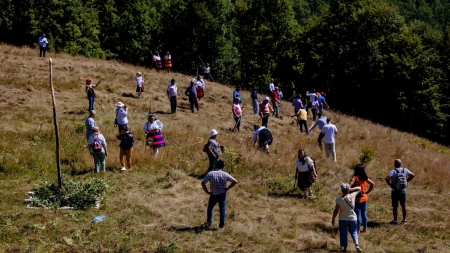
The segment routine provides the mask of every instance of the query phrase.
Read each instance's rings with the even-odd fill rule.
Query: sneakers
[[[362,250],[359,245],[360,244],[356,244],[355,247],[357,252],[362,252]]]
[[[406,220],[402,220],[401,223],[403,225],[407,223],[407,221]]]
[[[125,171],[126,169],[126,167],[122,167],[121,170],[121,171]]]
[[[389,223],[392,225],[398,225],[397,221],[395,220],[394,220]]]
[[[308,196],[312,196],[312,191],[313,190],[309,189],[308,194]]]
[[[156,149],[155,154],[155,158],[159,153],[159,149]]]

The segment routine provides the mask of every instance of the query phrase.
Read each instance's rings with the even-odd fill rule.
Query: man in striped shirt
[[[216,204],[219,203],[220,215],[220,219],[219,228],[223,230],[225,225],[226,209],[226,192],[232,188],[237,184],[237,180],[227,173],[223,171],[225,164],[223,160],[219,159],[216,164],[216,169],[208,173],[203,179],[201,184],[204,191],[210,196],[207,209],[207,225],[211,227],[212,221],[213,209]],[[208,181],[210,184],[210,191],[207,190],[206,184]],[[227,181],[232,182],[227,188]]]

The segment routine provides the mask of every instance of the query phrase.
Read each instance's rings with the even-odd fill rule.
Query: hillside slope
[[[0,50],[0,106],[3,112],[0,116],[2,131],[0,146],[0,191],[2,195],[0,214],[0,252],[320,252],[337,252],[339,245],[338,229],[330,224],[335,199],[340,193],[339,187],[342,182],[348,182],[352,176],[351,166],[357,163],[363,146],[371,147],[375,153],[373,161],[367,166],[368,175],[377,184],[369,199],[369,233],[360,236],[360,243],[365,252],[450,252],[448,232],[449,221],[447,207],[450,203],[448,189],[450,156],[447,148],[409,134],[336,112],[338,133],[336,138],[337,162],[327,159],[316,143],[318,128],[311,132],[311,136],[301,135],[296,125],[288,116],[293,110],[289,102],[283,102],[283,119],[270,118],[269,126],[275,138],[269,156],[255,148],[251,140],[252,126],[259,118],[252,114],[249,92],[242,92],[244,103],[243,134],[231,133],[234,123],[231,113],[232,88],[215,83],[207,83],[206,97],[200,102],[200,111],[193,114],[180,93],[177,113],[172,116],[165,90],[171,79],[176,78],[179,91],[183,93],[191,77],[175,73],[169,75],[130,65],[50,53],[52,58],[61,144],[62,168],[64,173],[82,180],[101,176],[109,185],[106,196],[99,210],[69,211],[26,209],[22,202],[27,192],[43,182],[56,180],[54,136],[50,90],[48,83],[48,59],[36,58],[36,51],[1,45]],[[226,168],[240,183],[228,194],[226,230],[217,231],[218,209],[215,209],[212,230],[201,227],[206,218],[207,195],[201,189],[199,177],[206,171],[208,164],[207,157],[201,150],[212,128],[219,130],[218,142],[231,149],[223,156],[227,164]],[[107,173],[93,174],[92,158],[85,148],[84,126],[88,104],[84,90],[84,80],[90,76],[95,84],[102,77],[102,84],[95,90],[100,97],[96,100],[97,122],[108,143]],[[394,227],[387,224],[391,219],[390,190],[383,180],[392,167],[394,158],[399,158],[417,175],[408,187],[408,225]],[[134,169],[120,174],[118,142],[115,137],[117,129],[113,127],[115,103],[121,101],[130,107],[129,126],[137,138],[133,159]],[[314,197],[310,200],[300,199],[300,190],[292,190],[295,157],[299,148],[306,149],[310,156],[317,159],[319,178],[314,187]],[[145,145],[141,129],[146,120],[149,105],[163,125],[167,144],[156,159]],[[122,93],[134,93],[134,74],[140,70],[145,78],[146,91],[142,99],[123,97]],[[107,220],[98,224],[91,224],[92,217],[104,213]]]

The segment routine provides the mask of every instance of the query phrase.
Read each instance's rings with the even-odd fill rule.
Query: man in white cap
[[[222,154],[223,146],[220,146],[216,139],[218,134],[217,130],[213,129],[210,132],[210,137],[207,143],[204,148],[204,150],[207,154],[209,159],[209,163],[208,172],[212,171],[215,167],[220,155]]]
[[[269,102],[270,101],[269,97],[266,97],[261,103],[259,106],[260,111],[259,114],[262,120],[262,126],[266,127],[267,129],[269,114],[270,116],[270,112],[274,112],[273,108],[272,107]]]
[[[115,124],[117,124],[119,128],[119,134],[125,126],[126,128],[127,126],[128,121],[127,119],[127,115],[128,109],[122,102],[118,102],[116,105],[117,109],[115,111],[116,116],[115,120]]]

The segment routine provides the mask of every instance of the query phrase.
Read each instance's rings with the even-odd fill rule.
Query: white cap
[[[269,97],[265,97],[264,100],[266,101],[270,101]]]
[[[119,102],[115,105],[118,107],[124,107],[124,104],[121,102]]]
[[[214,129],[213,128],[210,132],[210,137],[211,137],[218,134],[218,131]]]

